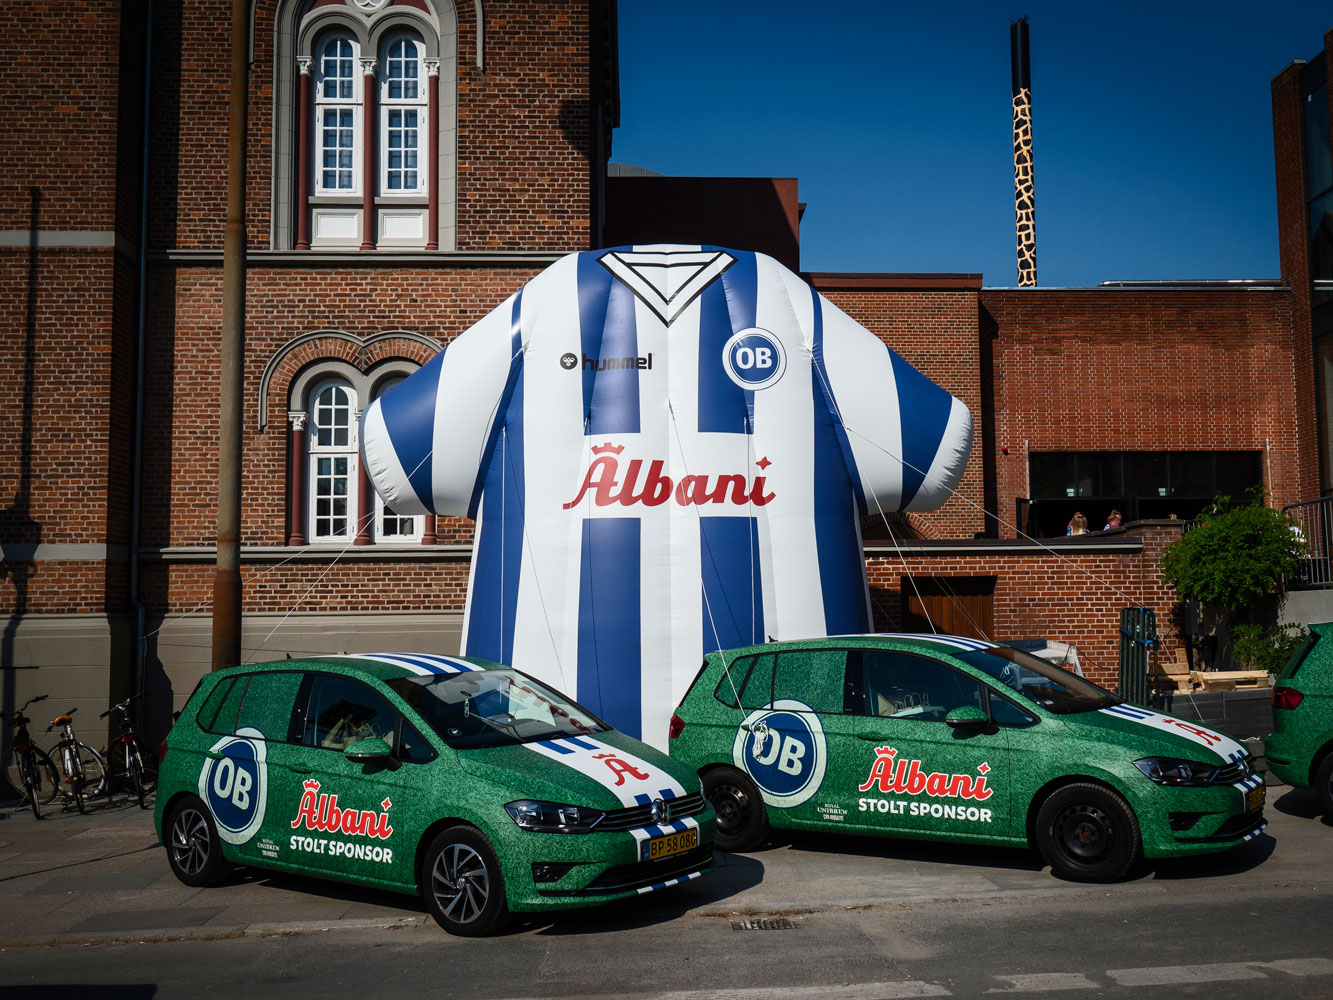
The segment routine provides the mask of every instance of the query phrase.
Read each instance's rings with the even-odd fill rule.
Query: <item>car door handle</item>
[[[312,773],[313,768],[296,765],[289,765],[289,770],[297,774],[308,774]]]
[[[225,759],[225,755],[221,753],[209,750],[204,752],[204,756],[210,759],[217,760]]]
[[[857,738],[864,741],[877,742],[882,742],[889,737],[883,735],[857,734]]]

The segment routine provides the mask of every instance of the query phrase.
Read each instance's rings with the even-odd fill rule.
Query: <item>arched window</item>
[[[311,393],[308,410],[309,506],[307,517],[311,542],[334,541],[349,542],[358,531],[357,488],[358,459],[355,432],[355,395],[351,386],[340,380],[329,380],[316,386]]]
[[[325,36],[320,43],[318,63],[316,68],[314,120],[316,125],[315,189],[318,194],[333,193],[355,194],[358,190],[360,91],[356,42],[348,35],[339,33]]]
[[[457,103],[457,28],[455,3],[419,0],[409,4],[372,0],[352,4],[318,0],[282,0],[278,10],[275,73],[273,240],[274,249],[454,249],[456,245]]]
[[[303,367],[288,384],[288,507],[285,537],[287,546],[314,544],[436,544],[434,516],[400,514],[384,507],[372,488],[359,452],[359,421],[369,403],[415,372],[428,352],[440,350],[436,342],[406,331],[391,331],[363,339],[334,331],[297,337],[271,359],[261,383],[261,395],[267,396],[268,379],[292,350],[304,347],[314,339],[355,343],[366,351],[387,340],[404,340],[421,345],[421,357],[415,360],[401,355],[382,355],[366,372],[345,360],[328,357]],[[265,421],[265,408],[261,406],[261,429]]]

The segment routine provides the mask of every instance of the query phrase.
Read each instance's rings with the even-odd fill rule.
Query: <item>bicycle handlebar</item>
[[[106,717],[117,710],[125,710],[133,700],[139,697],[139,693],[129,696],[117,704],[110,707],[98,716],[99,720]]]

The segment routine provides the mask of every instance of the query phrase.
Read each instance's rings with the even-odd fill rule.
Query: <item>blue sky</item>
[[[1123,3],[922,4],[729,0],[620,0],[621,127],[615,132],[612,159],[677,176],[796,176],[807,210],[801,227],[802,268],[809,271],[980,272],[987,286],[1015,285],[1010,93],[1009,22],[1026,13],[1030,22],[1036,185],[1038,276],[1042,286],[1080,286],[1118,279],[1277,278],[1278,273],[1270,81],[1290,62],[1315,56],[1333,22],[1333,4],[1309,2]]]

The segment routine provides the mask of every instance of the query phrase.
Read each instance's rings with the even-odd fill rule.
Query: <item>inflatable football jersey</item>
[[[670,714],[707,652],[780,638],[863,632],[871,625],[858,517],[865,513],[931,509],[945,502],[961,475],[970,450],[971,418],[966,406],[912,368],[881,341],[768,256],[719,248],[659,245],[575,253],[553,264],[422,368],[366,409],[361,441],[370,478],[395,512],[464,515],[478,520],[461,651],[513,665],[569,693],[621,730],[663,747]]]

